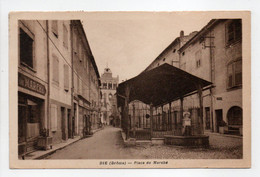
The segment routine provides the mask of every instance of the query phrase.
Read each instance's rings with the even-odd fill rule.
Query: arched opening
[[[241,126],[240,125],[242,126],[242,122],[243,118],[242,120],[243,113],[242,115],[242,110],[241,108],[237,106],[234,106],[230,108],[227,114],[228,121],[228,125],[237,125]]]

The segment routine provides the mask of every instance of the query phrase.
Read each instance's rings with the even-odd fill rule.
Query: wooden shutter
[[[52,72],[53,76],[53,78],[52,76],[54,83],[55,81],[58,85],[59,81],[59,61],[56,55],[53,55],[52,59],[53,59],[52,65],[53,64],[52,68],[53,74]]]
[[[65,91],[69,91],[69,68],[67,64],[64,64],[64,89]]]
[[[235,72],[235,85],[238,86],[242,84],[242,60],[235,62],[235,70],[234,68]]]
[[[57,131],[57,115],[58,117],[57,112],[57,105],[53,104],[51,104],[51,131]]]

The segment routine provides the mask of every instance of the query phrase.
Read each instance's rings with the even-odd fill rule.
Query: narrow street
[[[109,127],[105,127],[104,129],[95,133],[92,137],[83,139],[71,145],[70,145],[63,149],[58,151],[50,156],[46,157],[46,159],[129,159],[133,158],[132,153],[131,155],[130,149],[125,148],[121,136],[120,130],[119,128]]]

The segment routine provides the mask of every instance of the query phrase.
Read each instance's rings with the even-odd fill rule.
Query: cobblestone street
[[[208,148],[191,148],[176,146],[170,146],[164,145],[160,146],[156,145],[152,146],[138,146],[134,148],[131,148],[131,153],[144,158],[151,159],[238,159],[242,158],[242,152],[243,154],[242,145],[242,139],[238,138],[229,137],[225,137],[221,135],[213,135],[211,134],[209,139],[210,147]]]
[[[81,140],[47,157],[47,159],[227,159],[237,159],[242,158],[242,139],[234,137],[229,137],[221,135],[209,133],[210,137],[210,148],[191,148],[175,146],[159,145],[141,145],[130,147],[125,147],[122,140],[120,130],[119,128],[107,127],[102,130],[96,133],[92,137]]]

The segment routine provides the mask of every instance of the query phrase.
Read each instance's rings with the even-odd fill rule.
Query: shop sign
[[[20,73],[18,75],[18,84],[19,86],[35,92],[40,94],[45,95],[46,91],[45,86],[36,81],[35,81],[32,79]]]

